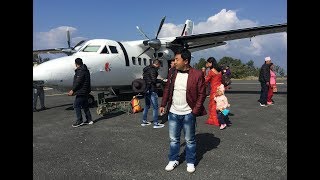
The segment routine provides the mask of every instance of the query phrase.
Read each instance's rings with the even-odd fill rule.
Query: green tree
[[[248,67],[255,68],[254,65],[254,61],[253,60],[249,60],[246,64]]]
[[[285,74],[285,70],[278,65],[276,65],[275,64],[274,69],[277,75],[279,75],[283,77]]]
[[[205,67],[206,63],[206,59],[202,58],[200,58],[200,60],[196,63],[195,63],[193,67],[196,69],[202,70],[200,69],[203,67]]]

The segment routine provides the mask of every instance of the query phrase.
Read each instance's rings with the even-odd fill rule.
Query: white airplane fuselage
[[[110,87],[118,88],[131,86],[132,81],[142,77],[143,68],[149,65],[153,58],[153,50],[151,49],[145,53],[139,56],[147,47],[139,46],[135,44],[141,44],[142,40],[136,41],[119,42],[105,39],[95,39],[87,42],[75,53],[72,55],[50,60],[33,68],[33,81],[44,81],[45,86],[63,90],[67,90],[72,88],[75,66],[75,58],[81,58],[88,68],[91,75],[91,84],[92,90],[105,90]],[[166,78],[168,71],[168,61],[174,57],[173,52],[168,52],[167,49],[163,49],[165,53],[161,59],[162,64],[159,70],[159,75],[157,79]],[[98,50],[90,50],[89,46],[94,47]],[[92,52],[84,52],[86,51],[94,51]],[[107,47],[107,53],[105,50]]]

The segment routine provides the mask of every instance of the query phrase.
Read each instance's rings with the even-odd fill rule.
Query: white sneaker
[[[170,171],[174,169],[175,167],[179,165],[179,162],[175,160],[176,161],[169,161],[168,165],[165,167],[165,169],[166,171]]]
[[[89,123],[90,125],[94,123],[95,122],[91,121]]]
[[[195,167],[194,164],[188,163],[187,164],[187,170],[189,173],[193,173],[195,171]]]
[[[264,107],[268,107],[268,105],[266,104],[261,104],[260,102],[260,106]]]
[[[158,123],[156,124],[154,124],[153,128],[162,128],[166,125]]]
[[[151,123],[147,121],[143,121],[141,124],[141,126],[144,126],[151,125]]]

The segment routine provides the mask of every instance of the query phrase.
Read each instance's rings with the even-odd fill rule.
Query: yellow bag
[[[132,111],[133,113],[137,113],[143,111],[143,109],[140,105],[140,103],[139,99],[135,96],[134,95],[131,101]]]

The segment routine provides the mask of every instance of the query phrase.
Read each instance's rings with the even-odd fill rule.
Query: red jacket
[[[203,104],[206,98],[206,88],[204,80],[204,76],[202,71],[190,67],[189,72],[187,83],[187,87],[186,98],[188,104],[191,108],[192,109],[192,113],[196,115],[197,116],[202,116],[207,114],[207,113]],[[161,107],[165,107],[168,103],[168,109],[169,111],[172,103],[172,98],[174,87],[174,85],[177,73],[177,70],[173,71],[169,71],[168,78],[163,94],[161,105]]]

